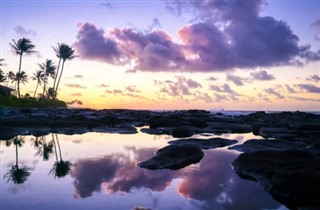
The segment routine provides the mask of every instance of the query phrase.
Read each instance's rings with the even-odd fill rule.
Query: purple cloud
[[[28,29],[25,28],[20,25],[18,27],[17,25],[14,29],[14,30],[18,35],[25,36],[35,36],[37,35],[36,31],[35,31]]]
[[[229,74],[227,76],[227,80],[232,81],[235,85],[239,86],[243,86],[244,84],[244,82],[242,82],[246,80],[246,78],[244,78],[237,76]]]
[[[212,76],[210,77],[206,80],[211,81],[216,81],[218,79]]]
[[[310,93],[320,93],[320,87],[310,84],[298,84],[297,86],[306,91]]]
[[[66,84],[65,86],[72,88],[77,88],[86,89],[86,87],[79,84]]]
[[[71,96],[82,96],[82,94],[80,93],[72,93]]]
[[[135,93],[140,93],[141,91],[136,89],[136,86],[132,85],[130,86],[126,86],[125,88],[128,92]]]
[[[264,71],[254,72],[250,73],[253,79],[256,80],[263,81],[267,81],[274,80],[275,78],[275,77],[267,72],[268,71],[262,70]]]
[[[95,87],[102,88],[106,88],[110,86],[102,83],[98,85]]]
[[[312,75],[306,79],[308,80],[306,81],[310,81],[319,82],[320,80],[320,76],[316,75]]]
[[[278,91],[273,88],[267,88],[263,90],[265,91],[264,92],[268,94],[268,95],[272,95],[275,96],[280,99],[284,99],[285,97],[278,92]]]
[[[83,24],[80,24],[77,36],[77,42],[74,43],[73,46],[78,52],[81,58],[85,59],[89,59],[102,61],[114,64],[121,64],[121,54],[119,50],[115,41],[108,37],[106,37],[104,31],[101,29],[97,29],[94,25],[87,23]]]

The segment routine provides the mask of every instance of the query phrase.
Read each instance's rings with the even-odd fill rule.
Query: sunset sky
[[[0,58],[5,58],[3,72],[18,71],[19,57],[12,52],[9,43],[23,37],[29,38],[36,46],[37,54],[23,56],[22,69],[31,77],[34,72],[39,69],[37,63],[42,63],[51,58],[57,65],[58,60],[52,48],[59,43],[65,43],[73,47],[79,57],[66,63],[58,98],[66,101],[81,100],[84,107],[93,108],[164,109],[213,109],[240,110],[283,110],[320,111],[320,2],[316,0],[285,1],[279,0],[268,1],[260,0],[241,1],[231,0],[197,0],[193,1],[175,0],[143,0],[97,1],[67,0],[47,1],[35,0],[29,1],[1,0]],[[21,86],[22,95],[29,92],[32,96],[37,83],[29,78],[29,83]]]

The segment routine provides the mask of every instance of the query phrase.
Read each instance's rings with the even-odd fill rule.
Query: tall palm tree
[[[18,162],[18,147],[20,147],[23,145],[24,141],[22,137],[21,136],[19,137],[17,136],[12,139],[14,144],[16,148],[16,161],[15,165],[12,165],[11,169],[5,174],[4,178],[7,178],[8,181],[12,181],[16,184],[21,184],[25,182],[30,174],[31,168],[27,167],[19,167]]]
[[[13,38],[13,43],[10,43],[10,45],[15,52],[15,53],[19,55],[19,68],[18,72],[19,74],[21,73],[22,57],[24,53],[27,54],[34,53],[38,51],[32,50],[36,47],[35,46],[29,39],[25,38],[22,38],[17,41],[16,42]],[[17,86],[18,96],[20,99],[20,80],[17,80]]]
[[[41,64],[38,64],[39,68],[44,72],[44,77],[42,81],[44,82],[43,92],[43,96],[45,96],[46,89],[49,77],[49,76],[53,78],[55,78],[55,72],[56,66],[54,66],[54,64],[52,60],[46,59],[46,62]]]
[[[74,54],[74,49],[73,49],[69,46],[67,44],[61,43],[63,44],[58,43],[58,46],[53,48],[56,54],[56,55],[59,59],[57,72],[53,87],[55,92],[55,94],[54,98],[56,97],[62,74],[63,74],[65,60],[71,60],[76,57],[78,57],[79,56]],[[56,85],[56,80],[58,76],[60,68],[60,64],[62,60],[61,69],[61,71]]]
[[[44,80],[45,76],[44,72],[41,70],[37,70],[34,74],[33,72],[33,76],[32,79],[37,81],[36,89],[35,90],[33,98],[34,97],[35,97],[37,90],[39,85],[41,85],[43,80]]]

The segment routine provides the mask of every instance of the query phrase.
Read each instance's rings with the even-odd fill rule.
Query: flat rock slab
[[[202,150],[197,147],[196,147],[189,145],[180,146],[174,145],[169,145],[157,151],[156,156],[148,160],[138,163],[138,166],[148,169],[153,170],[162,169],[166,169],[177,170],[185,167],[191,164],[197,163],[203,158],[204,154]]]
[[[249,153],[243,153],[232,163],[234,170],[243,178],[257,181],[257,182],[277,200],[284,204],[291,209],[320,209],[319,191],[320,187],[320,160],[316,159],[312,154],[304,150],[292,150],[290,151],[260,151]]]
[[[274,140],[258,139],[260,140],[252,139],[254,140],[249,140],[245,142],[241,145],[236,145],[228,148],[228,149],[235,150],[243,152],[247,152],[264,151],[282,151],[286,150],[303,149],[307,146],[305,143],[278,140]]]
[[[135,134],[137,133],[137,129],[132,126],[119,126],[117,127],[96,127],[91,129],[92,132],[97,132],[108,133],[125,134]]]
[[[200,148],[201,149],[211,149],[228,146],[235,144],[239,141],[235,140],[231,140],[222,138],[215,138],[203,139],[192,138],[188,139],[181,139],[167,142],[171,145],[175,145],[180,146],[189,145]]]

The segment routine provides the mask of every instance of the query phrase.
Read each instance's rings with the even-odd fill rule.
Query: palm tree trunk
[[[20,74],[21,70],[22,60],[22,53],[23,55],[22,51],[20,55],[19,69],[18,73]],[[18,97],[20,98],[21,97],[20,94],[20,79],[18,79],[17,89],[18,91]]]
[[[60,161],[62,161],[62,158],[61,149],[58,137],[57,133],[54,135],[56,135],[56,139],[59,151]]]
[[[37,84],[34,94],[34,99],[38,88],[39,82],[37,82]]]
[[[9,75],[8,78],[6,86],[7,88],[10,81]]]
[[[42,95],[44,96],[46,88],[47,81],[48,77],[48,75],[46,75],[45,78],[44,83],[43,94]]]
[[[16,165],[18,168],[18,144],[16,144]]]
[[[54,133],[52,133],[53,142],[55,150],[56,160],[58,163],[58,159],[57,146],[56,145]]]
[[[61,68],[61,72],[56,86],[54,97],[54,100],[56,98],[58,89],[60,83],[61,77],[63,73],[65,60],[63,60]]]
[[[54,91],[56,87],[55,88],[57,78],[59,73],[60,65],[61,61],[61,57],[58,62],[57,70],[56,75],[54,80],[53,89]]]

